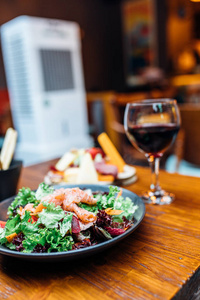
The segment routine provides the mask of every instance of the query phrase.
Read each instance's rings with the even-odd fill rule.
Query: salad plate
[[[92,255],[104,250],[113,246],[117,243],[121,241],[136,230],[141,223],[144,217],[145,213],[145,206],[142,200],[139,196],[132,192],[126,189],[122,189],[122,195],[125,199],[126,197],[130,198],[134,205],[137,205],[137,209],[134,213],[134,224],[123,233],[111,239],[105,241],[98,244],[94,245],[84,248],[66,251],[67,252],[61,252],[39,253],[30,253],[18,252],[14,250],[10,250],[10,249],[4,246],[0,245],[0,254],[8,256],[27,260],[32,261],[49,261],[69,260],[76,259]],[[83,184],[78,186],[81,190],[89,189],[93,192],[109,193],[109,186],[96,184],[94,185]],[[7,217],[7,210],[11,203],[16,197],[12,197],[5,200],[0,203],[0,220],[6,221]],[[78,185],[67,185],[67,188],[72,188]]]

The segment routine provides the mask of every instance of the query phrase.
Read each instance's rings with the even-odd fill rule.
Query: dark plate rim
[[[87,254],[94,253],[98,251],[103,250],[117,243],[129,235],[138,228],[142,221],[145,215],[146,210],[145,205],[141,198],[136,194],[126,189],[122,188],[123,193],[129,194],[125,196],[132,198],[130,199],[133,200],[133,198],[137,199],[137,203],[141,208],[141,215],[139,219],[135,222],[133,226],[124,233],[116,237],[111,240],[106,241],[99,244],[80,249],[76,250],[72,250],[64,252],[39,253],[26,253],[14,251],[9,249],[4,246],[0,245],[0,254],[15,257],[22,258],[39,259],[46,258],[50,259],[51,258],[74,257],[78,257],[83,255],[87,253]],[[99,189],[100,190],[108,190],[110,185],[86,184],[79,184],[78,187],[82,188],[91,189],[94,191]],[[15,198],[15,196],[9,198],[2,201],[0,205],[10,200]],[[72,187],[76,187],[78,186],[73,184],[71,185],[66,185],[67,188]],[[59,184],[57,188],[60,188]],[[56,188],[56,186],[53,187]]]

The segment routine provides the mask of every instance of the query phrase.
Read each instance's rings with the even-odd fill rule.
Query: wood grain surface
[[[80,260],[67,262],[47,263],[33,263],[3,256],[0,256],[0,299],[29,299],[33,300],[54,299],[89,299],[173,299],[199,299],[200,295],[199,285],[200,249],[200,178],[188,177],[175,174],[169,174],[162,171],[160,175],[161,187],[176,194],[176,199],[172,204],[163,206],[146,205],[146,214],[144,220],[136,231],[121,242],[109,249],[99,254]],[[24,168],[20,180],[19,187],[28,186],[34,190],[43,179],[52,161],[31,167]],[[137,167],[138,181],[126,188],[138,194],[147,189],[150,183],[150,172],[148,168]]]

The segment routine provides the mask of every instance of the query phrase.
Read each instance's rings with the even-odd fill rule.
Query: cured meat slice
[[[115,165],[107,164],[106,163],[102,161],[103,162],[95,162],[95,165],[96,171],[100,173],[100,174],[107,175],[112,175],[116,178],[118,173],[118,169]]]

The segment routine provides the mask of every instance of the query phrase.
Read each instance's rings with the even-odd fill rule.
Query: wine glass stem
[[[159,171],[160,159],[159,157],[155,157],[152,155],[148,157],[149,165],[150,163],[151,173],[151,183],[150,188],[152,192],[160,191],[161,189],[159,183]]]

